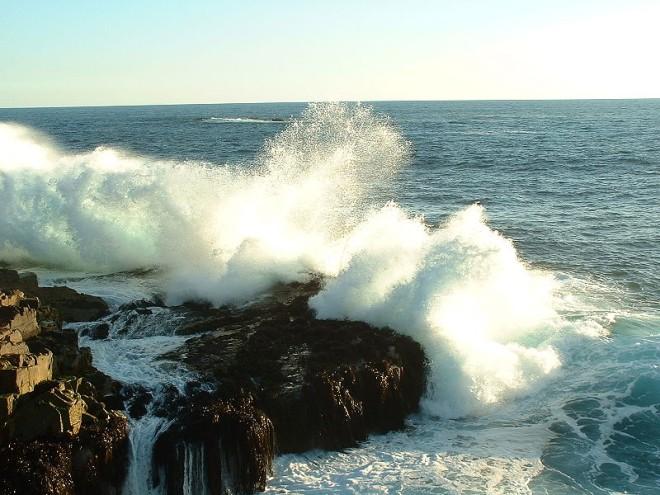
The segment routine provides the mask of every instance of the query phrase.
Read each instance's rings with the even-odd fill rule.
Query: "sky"
[[[660,0],[399,0],[224,0],[115,0],[106,2],[83,0],[0,0],[0,107],[161,104],[287,101],[326,101],[621,98],[660,98]]]

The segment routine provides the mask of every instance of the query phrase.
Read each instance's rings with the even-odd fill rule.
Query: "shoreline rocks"
[[[156,481],[165,483],[167,495],[177,495],[183,493],[203,493],[214,494],[237,493],[251,493],[265,489],[268,476],[272,474],[272,464],[274,456],[274,435],[273,424],[263,412],[256,408],[249,397],[226,401],[208,399],[197,400],[187,408],[187,413],[176,421],[155,443],[154,462],[162,479]]]
[[[4,268],[0,273],[0,457],[4,460],[0,465],[0,494],[51,495],[64,495],[96,492],[102,495],[119,495],[125,473],[128,444],[128,420],[122,412],[106,409],[101,392],[92,384],[93,380],[104,386],[111,380],[93,368],[90,349],[79,349],[76,333],[61,329],[62,317],[57,307],[42,306],[39,298],[33,295],[43,293],[34,274],[22,275]],[[87,312],[91,316],[90,308],[101,309],[95,298],[76,293],[66,302],[59,296],[49,300],[65,308],[66,314],[82,317],[87,313],[71,311],[68,305],[74,300],[87,301]],[[56,293],[71,295],[71,289]],[[28,298],[23,290],[33,296]]]
[[[126,409],[135,420],[147,414],[166,418],[168,426],[155,442],[152,485],[161,485],[168,495],[246,493],[264,490],[272,470],[274,455],[316,449],[336,450],[354,446],[372,434],[404,428],[406,417],[417,410],[426,386],[427,361],[421,346],[410,338],[360,322],[316,319],[307,300],[321,289],[322,280],[278,285],[266,296],[247,306],[215,308],[197,302],[170,309],[186,319],[176,333],[189,337],[181,347],[162,355],[162,359],[184,365],[199,378],[186,385],[184,394],[171,386],[153,390],[138,386],[124,386],[94,368],[90,348],[79,347],[77,332],[62,328],[62,321],[95,320],[109,312],[103,300],[63,287],[39,288],[36,276],[0,268],[0,454],[5,461],[0,467],[0,493],[75,495],[85,493],[120,495],[128,465],[128,419],[124,413],[114,409]],[[154,310],[149,302],[137,302],[83,329],[91,339],[111,339],[109,323],[124,313],[150,319]]]
[[[60,320],[71,322],[92,321],[108,314],[109,308],[106,302],[100,297],[80,293],[68,287],[63,286],[45,287],[39,287],[36,275],[30,272],[19,273],[15,270],[0,268],[0,288],[7,289],[19,289],[28,297],[38,299],[43,306],[47,306],[57,311]]]
[[[306,301],[320,289],[320,281],[314,280],[306,284],[294,283],[277,287],[270,296],[257,303],[241,308],[195,308],[192,322],[180,333],[191,334],[193,329],[207,332],[188,340],[181,348],[163,355],[164,359],[182,362],[216,387],[214,392],[199,392],[180,402],[173,424],[157,441],[155,462],[165,474],[168,495],[178,495],[186,492],[191,466],[207,476],[208,487],[213,486],[212,494],[230,493],[226,489],[233,486],[232,493],[250,493],[265,489],[265,480],[270,474],[273,454],[279,453],[302,452],[313,449],[335,450],[355,446],[372,433],[381,433],[403,428],[407,415],[416,411],[426,386],[426,359],[421,345],[388,329],[377,329],[359,321],[316,320]],[[245,440],[226,442],[228,428],[237,421],[235,415],[207,411],[236,411],[234,404],[241,404],[244,417],[252,418],[251,429],[235,427],[233,431],[243,431]],[[208,477],[213,473],[224,473],[227,465],[233,465],[243,477],[246,464],[252,466],[239,484],[232,478],[233,485],[222,485]],[[219,444],[224,446],[224,457],[218,457],[213,448]],[[253,464],[245,463],[245,452],[252,452]],[[262,442],[249,442],[258,437]],[[216,426],[225,423],[225,430]]]

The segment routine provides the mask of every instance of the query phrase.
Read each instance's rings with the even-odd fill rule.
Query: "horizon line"
[[[145,103],[123,104],[94,104],[72,105],[28,106],[10,106],[6,107],[0,106],[0,110],[56,109],[95,108],[130,107],[182,106],[243,105],[286,104],[302,104],[330,102],[351,103],[397,103],[436,102],[440,103],[463,102],[527,102],[560,101],[624,101],[647,100],[658,100],[660,97],[639,97],[633,98],[627,97],[615,98],[522,98],[518,99],[506,98],[490,98],[440,99],[389,99],[367,100],[345,100],[339,99],[335,100],[325,99],[321,100],[275,101],[253,101],[231,102],[179,103]]]

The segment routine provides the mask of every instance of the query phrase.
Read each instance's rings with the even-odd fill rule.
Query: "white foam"
[[[346,243],[346,267],[310,302],[320,318],[345,318],[366,321],[379,326],[389,326],[412,336],[424,345],[431,359],[432,389],[426,402],[427,410],[437,414],[454,416],[478,412],[478,405],[497,402],[511,394],[525,389],[560,365],[559,354],[545,342],[544,334],[551,335],[560,323],[553,307],[554,280],[550,276],[530,270],[519,260],[512,243],[485,225],[483,208],[475,204],[454,216],[444,227],[433,230],[426,228],[419,219],[407,217],[398,207],[391,205],[374,214],[355,230]]]
[[[15,263],[37,263],[87,271],[115,271],[157,266],[163,278],[159,281],[170,303],[202,298],[217,305],[248,300],[278,281],[302,280],[312,271],[328,277],[328,285],[311,303],[321,318],[349,318],[392,327],[421,341],[432,361],[431,389],[425,407],[431,413],[452,416],[479,413],[485,406],[528,390],[560,365],[560,356],[548,340],[563,326],[554,309],[555,283],[551,276],[530,270],[518,257],[512,243],[487,226],[482,208],[476,204],[456,214],[444,227],[433,229],[388,201],[389,179],[405,164],[409,146],[391,123],[362,105],[314,104],[266,145],[250,171],[226,165],[165,161],[133,156],[116,149],[100,148],[85,154],[67,154],[27,128],[0,123],[0,232],[0,258]]]

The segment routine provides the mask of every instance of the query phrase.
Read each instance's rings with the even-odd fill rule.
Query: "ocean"
[[[378,102],[359,104],[248,104],[26,109],[0,109],[0,261],[37,272],[43,284],[62,284],[104,297],[114,310],[127,302],[161,293],[171,305],[196,298],[219,305],[247,302],[279,281],[304,280],[312,274],[323,274],[327,285],[310,303],[319,318],[347,318],[393,328],[420,341],[430,358],[429,387],[419,413],[410,418],[404,431],[375,436],[352,450],[278,456],[267,493],[322,494],[366,493],[413,494],[660,494],[660,100],[582,100],[576,101]],[[171,331],[175,315],[163,309],[150,318],[129,322],[119,319],[109,341],[89,341],[98,368],[127,383],[185,385],[188,371],[155,358],[183,341]],[[150,415],[132,423],[132,454],[125,494],[161,493],[147,482],[153,439],[167,424]]]

